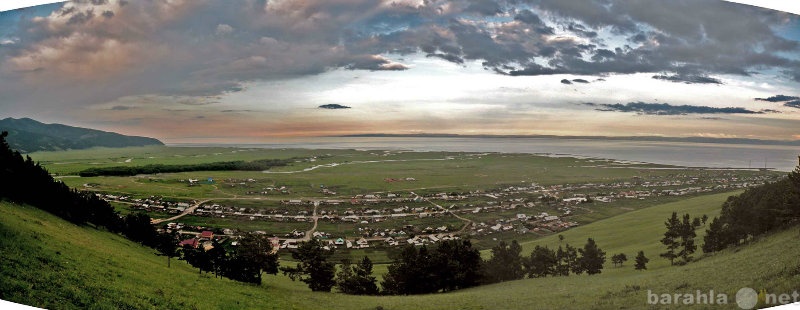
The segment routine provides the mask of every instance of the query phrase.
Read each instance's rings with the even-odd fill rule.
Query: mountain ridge
[[[9,135],[7,139],[12,148],[16,149],[23,153],[29,153],[39,151],[51,151],[77,149],[85,149],[95,147],[110,147],[115,148],[122,147],[156,145],[165,145],[155,138],[123,135],[118,133],[54,123],[46,124],[30,118],[24,118],[16,119],[11,117],[0,120],[0,131],[8,131]]]

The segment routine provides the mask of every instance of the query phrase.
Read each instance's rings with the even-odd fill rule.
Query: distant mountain
[[[123,147],[157,145],[164,145],[161,141],[153,138],[123,135],[116,133],[57,124],[45,124],[29,118],[16,119],[12,118],[0,119],[0,132],[9,131],[8,141],[12,148],[24,153],[40,151],[47,151],[77,149],[84,149],[94,147]]]
[[[800,146],[800,140],[769,140],[742,138],[722,138],[700,137],[673,137],[651,136],[567,136],[545,135],[471,135],[449,134],[428,134],[424,133],[418,134],[392,134],[376,133],[374,134],[364,134],[342,135],[337,137],[402,137],[406,138],[410,137],[431,138],[537,138],[556,139],[603,140],[626,141],[644,141],[667,142],[711,143],[734,144],[771,145]]]

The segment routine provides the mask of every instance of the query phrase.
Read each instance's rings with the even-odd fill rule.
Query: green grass
[[[564,157],[556,158],[523,154],[496,154],[480,155],[465,153],[427,152],[392,152],[344,150],[258,149],[172,147],[140,147],[119,149],[98,149],[62,152],[43,152],[30,154],[33,159],[40,162],[52,173],[63,176],[74,175],[85,168],[113,166],[136,166],[152,164],[192,164],[240,160],[303,158],[317,157],[314,162],[303,160],[292,162],[290,166],[273,168],[277,172],[299,171],[312,166],[336,163],[341,165],[290,174],[232,171],[173,173],[133,177],[61,178],[68,186],[81,188],[86,184],[97,184],[93,189],[139,195],[159,195],[173,197],[204,198],[223,198],[243,195],[247,192],[274,185],[289,186],[293,197],[321,197],[319,185],[325,185],[343,196],[376,192],[402,192],[433,193],[445,191],[487,190],[510,185],[528,184],[535,182],[543,185],[630,180],[634,177],[668,177],[678,174],[708,175],[717,172],[693,170],[657,170],[630,168],[611,162]],[[210,176],[218,182],[214,185],[187,187],[185,180],[190,178],[204,180]],[[254,183],[243,186],[228,186],[226,179],[255,179]],[[417,181],[385,182],[387,178],[401,178],[412,177]],[[655,165],[641,165],[645,167],[659,167]],[[739,174],[758,173],[740,171]]]
[[[599,246],[607,251],[609,262],[611,254],[620,253],[625,253],[629,259],[633,258],[639,250],[643,250],[651,259],[653,268],[669,262],[660,258],[656,255],[663,249],[659,241],[666,230],[664,223],[670,216],[672,212],[677,212],[680,217],[687,212],[693,217],[701,217],[704,213],[711,219],[719,214],[722,202],[729,196],[739,192],[708,195],[655,206],[625,213],[583,226],[579,226],[560,233],[565,239],[559,243],[558,234],[552,235],[532,241],[522,243],[524,252],[530,252],[535,245],[545,245],[552,248],[556,248],[561,244],[569,243],[574,246],[583,246],[586,242],[587,237],[593,237]],[[698,244],[702,244],[702,237],[708,224],[696,229]]]
[[[564,232],[565,241],[581,247],[587,237],[594,237],[600,246],[610,254],[624,252],[630,256],[642,248],[651,260],[648,271],[634,271],[630,260],[624,267],[614,268],[609,263],[600,275],[519,280],[449,293],[407,297],[403,296],[370,297],[310,292],[303,283],[291,281],[283,276],[266,276],[263,286],[252,286],[198,274],[196,269],[176,260],[168,269],[164,257],[154,256],[154,251],[115,235],[88,227],[76,226],[37,209],[0,202],[0,299],[54,309],[71,308],[124,309],[161,308],[236,309],[250,308],[283,309],[374,309],[379,306],[385,309],[499,309],[562,308],[601,309],[646,308],[648,290],[659,293],[706,291],[710,289],[733,296],[740,287],[763,288],[775,293],[791,293],[800,281],[800,246],[797,227],[756,240],[749,245],[724,251],[684,266],[671,266],[657,255],[660,250],[656,240],[663,229],[663,222],[672,211],[714,215],[727,194],[700,197],[631,212]],[[527,253],[534,244],[558,245],[558,237],[552,236],[524,244]],[[377,265],[375,271],[385,273],[385,265]],[[712,309],[736,308],[735,303]]]

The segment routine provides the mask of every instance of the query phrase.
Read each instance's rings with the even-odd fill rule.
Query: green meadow
[[[537,156],[526,154],[488,154],[429,152],[400,152],[344,150],[257,149],[186,147],[139,147],[135,148],[82,150],[65,152],[40,152],[29,155],[68,185],[75,187],[145,196],[154,195],[181,198],[214,198],[237,197],[268,186],[287,186],[293,197],[320,197],[320,185],[336,191],[340,195],[353,195],[377,192],[405,192],[430,193],[480,190],[532,183],[547,185],[575,183],[604,182],[650,176],[666,176],[687,172],[683,170],[658,170],[648,169],[663,166],[647,164],[632,166],[605,160]],[[73,177],[81,171],[91,167],[134,166],[152,164],[192,164],[228,161],[295,158],[289,166],[274,168],[268,172],[221,171],[173,173],[127,177]],[[241,180],[252,179],[256,182],[245,186],[223,186],[224,180]],[[217,183],[188,187],[185,180],[192,179],[206,180],[212,177]],[[413,177],[413,181],[386,181]],[[314,170],[302,171],[317,166]]]
[[[591,236],[607,254],[626,253],[631,260],[636,250],[644,250],[650,261],[647,271],[634,271],[632,260],[621,267],[614,267],[608,261],[602,274],[518,280],[448,293],[417,296],[352,296],[335,293],[312,293],[303,283],[290,281],[286,276],[267,276],[261,286],[247,285],[203,274],[183,262],[173,261],[172,268],[167,268],[165,257],[157,256],[153,250],[131,242],[119,236],[89,227],[76,226],[37,209],[0,202],[0,299],[54,309],[88,308],[103,309],[184,308],[189,309],[354,309],[507,309],[553,308],[594,309],[643,308],[691,308],[736,309],[733,295],[742,287],[765,289],[771,293],[791,293],[800,281],[800,245],[796,241],[799,235],[797,227],[760,238],[746,245],[709,256],[696,253],[696,261],[683,266],[671,266],[657,254],[662,250],[657,240],[664,230],[663,222],[671,212],[715,215],[728,194],[716,194],[651,207],[623,214],[564,232],[565,242],[580,246]],[[648,290],[656,294],[705,292],[712,289],[730,296],[728,305],[648,305]],[[524,244],[524,255],[537,243],[556,247],[560,242],[555,235]],[[385,273],[385,265],[376,265],[377,273]]]

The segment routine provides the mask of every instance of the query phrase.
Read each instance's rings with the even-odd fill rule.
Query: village
[[[209,199],[201,203],[194,201],[167,201],[160,197],[134,198],[128,196],[105,194],[100,196],[109,201],[129,204],[131,209],[176,216],[189,215],[206,218],[220,218],[251,222],[263,222],[264,227],[281,222],[314,224],[309,230],[296,230],[270,234],[274,249],[295,249],[298,243],[313,238],[325,241],[328,248],[357,249],[432,244],[440,241],[464,238],[485,238],[500,233],[545,235],[559,232],[580,225],[572,219],[576,214],[594,211],[587,207],[597,208],[625,201],[638,201],[667,196],[681,196],[751,187],[771,181],[775,176],[759,175],[745,177],[732,173],[720,173],[711,178],[701,179],[695,176],[682,175],[672,178],[635,178],[623,182],[541,185],[535,183],[460,193],[446,192],[419,194],[412,191],[402,193],[386,192],[341,196],[327,188],[320,188],[321,198],[307,199],[281,199],[271,200],[268,207],[238,206],[230,201]],[[178,231],[183,237],[182,244],[198,247],[209,247],[212,241],[234,240],[244,231],[237,227],[214,227],[203,225],[188,225],[176,220],[161,224],[161,230]],[[253,202],[276,192],[291,196],[291,187],[277,186],[250,193]],[[324,223],[333,224],[349,228],[347,233],[325,231],[316,228]],[[256,181],[228,179],[224,184],[239,184]],[[254,233],[268,235],[267,231],[255,229]],[[421,218],[429,221],[420,223]]]

